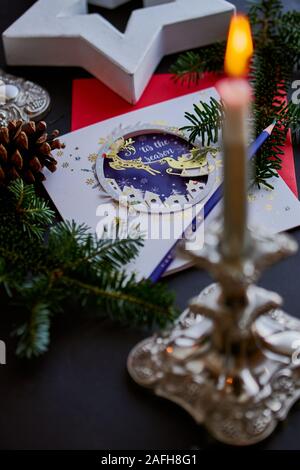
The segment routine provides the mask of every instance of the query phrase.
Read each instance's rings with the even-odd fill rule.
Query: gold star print
[[[273,207],[271,204],[267,204],[266,203],[265,208],[267,211],[272,211]]]
[[[56,153],[56,156],[59,157],[63,156],[63,154],[64,154],[62,150],[58,150]]]
[[[101,137],[100,137],[98,141],[98,144],[101,145],[105,144],[106,140],[105,138]]]
[[[138,213],[134,207],[130,205],[129,205],[128,209],[128,213],[131,215],[136,215]],[[123,201],[122,200],[121,198],[120,205],[122,206],[126,206],[127,208],[127,199]]]
[[[114,216],[114,221],[117,226],[121,226],[123,222],[121,217],[117,216],[115,218]]]
[[[256,196],[252,194],[248,194],[248,202],[254,202],[256,200]]]
[[[185,137],[185,132],[180,129],[177,127],[170,127],[170,131],[171,131],[178,135],[178,136]]]
[[[156,120],[152,122],[154,123],[152,124],[161,125],[162,125],[162,126],[167,124],[168,123],[164,120]]]
[[[86,181],[86,184],[89,185],[93,185],[95,182],[96,181],[92,178],[88,178]]]
[[[88,160],[93,163],[95,163],[98,157],[98,154],[96,153],[92,153],[88,156]]]

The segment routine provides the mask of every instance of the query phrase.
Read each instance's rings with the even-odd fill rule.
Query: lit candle
[[[225,59],[225,70],[229,77],[219,82],[217,86],[220,95],[225,107],[225,115],[223,131],[224,171],[224,227],[222,243],[222,250],[225,257],[234,260],[241,259],[247,247],[247,199],[248,177],[247,150],[248,141],[247,134],[247,117],[249,113],[249,106],[251,99],[251,88],[245,77],[248,71],[248,66],[253,50],[253,46],[250,25],[246,16],[238,15],[231,20]]]

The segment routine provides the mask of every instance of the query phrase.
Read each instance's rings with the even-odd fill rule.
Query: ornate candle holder
[[[139,384],[153,390],[157,395],[170,399],[185,408],[198,423],[203,423],[216,439],[232,445],[249,445],[259,442],[272,433],[278,421],[285,418],[291,406],[300,397],[300,322],[281,310],[282,300],[278,294],[266,290],[254,284],[263,269],[285,257],[296,252],[298,244],[285,234],[269,235],[261,234],[257,231],[250,233],[247,253],[243,258],[233,261],[223,255],[221,245],[221,227],[215,224],[206,236],[206,246],[200,252],[185,252],[195,265],[210,272],[217,281],[202,291],[199,296],[191,300],[189,307],[183,312],[173,327],[138,344],[131,352],[128,359],[128,370],[134,380]]]
[[[20,119],[25,121],[42,119],[47,113],[50,107],[50,97],[47,91],[39,85],[35,83],[7,73],[0,69],[0,126],[6,126],[9,120]]]

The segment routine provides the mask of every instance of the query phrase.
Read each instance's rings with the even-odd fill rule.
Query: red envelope
[[[167,100],[198,91],[206,88],[213,87],[219,78],[212,74],[208,74],[195,86],[188,88],[172,81],[170,74],[155,74],[151,79],[144,93],[138,103],[134,105],[130,104],[116,94],[102,83],[96,79],[78,79],[73,81],[72,107],[72,130],[76,130],[83,127],[138,109]],[[298,192],[295,171],[293,148],[290,133],[289,133],[285,149],[285,153],[283,159],[283,167],[280,174],[287,184],[298,198]]]

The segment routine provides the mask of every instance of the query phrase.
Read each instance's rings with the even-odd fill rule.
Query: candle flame
[[[247,74],[248,70],[249,61],[253,53],[253,44],[250,24],[247,17],[239,14],[233,17],[230,24],[225,60],[225,70],[230,76],[237,77],[245,76]]]

